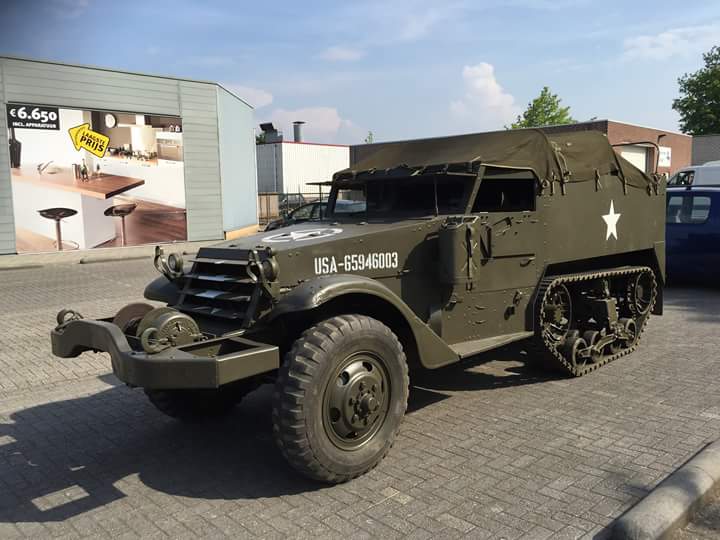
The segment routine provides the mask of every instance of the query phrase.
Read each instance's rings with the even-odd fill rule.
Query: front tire
[[[394,442],[407,407],[409,380],[406,358],[401,345],[394,333],[380,321],[364,315],[344,315],[330,318],[305,331],[288,353],[279,373],[273,397],[273,429],[276,441],[282,453],[293,467],[308,477],[328,483],[345,482],[374,468],[387,453]]]
[[[146,395],[151,403],[160,411],[166,415],[181,421],[192,423],[219,417],[229,414],[242,398],[253,390],[257,386],[247,381],[239,381],[217,389],[143,389]]]

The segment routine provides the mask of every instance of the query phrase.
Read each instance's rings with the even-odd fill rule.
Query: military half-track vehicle
[[[508,343],[525,340],[528,358],[568,376],[582,376],[635,350],[650,313],[663,312],[665,187],[661,179],[644,173],[616,154],[602,134],[591,131],[549,136],[538,130],[519,130],[388,144],[351,168],[334,174],[325,221],[293,226],[203,248],[186,264],[178,255],[156,252],[155,264],[163,275],[146,287],[145,298],[164,305],[132,303],[108,319],[90,320],[71,310],[62,310],[51,336],[54,355],[72,358],[87,350],[109,352],[115,375],[129,385],[143,388],[153,405],[168,415],[191,421],[230,410],[242,397],[264,382],[274,383],[272,424],[277,444],[290,463],[303,474],[327,482],[344,482],[373,468],[392,446],[407,406],[410,369],[436,369]],[[358,203],[335,205],[340,200]]]

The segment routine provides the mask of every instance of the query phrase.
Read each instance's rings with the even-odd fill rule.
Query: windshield
[[[673,186],[688,186],[693,184],[694,176],[694,171],[690,170],[691,171],[683,171],[679,172],[675,175],[668,181],[668,185]]]
[[[332,214],[337,217],[341,216],[360,215],[371,217],[399,216],[404,217],[419,217],[438,214],[452,214],[464,212],[471,183],[467,178],[443,176],[434,177],[410,177],[379,180],[369,180],[363,183],[358,183],[336,188],[337,192],[336,202]]]

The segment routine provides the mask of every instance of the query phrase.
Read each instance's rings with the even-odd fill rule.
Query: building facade
[[[713,134],[709,135],[693,136],[692,149],[692,165],[701,165],[711,161],[716,161],[720,160],[720,134]]]
[[[259,194],[311,194],[319,192],[318,186],[312,184],[329,181],[334,173],[349,166],[350,148],[344,145],[309,143],[303,140],[302,131],[304,121],[293,121],[293,141],[284,140],[283,133],[277,130],[272,123],[264,123],[260,125],[262,139],[257,146],[257,169]],[[265,201],[269,197],[262,197]]]
[[[216,83],[124,72],[116,70],[0,56],[0,254],[106,247],[168,242],[222,239],[226,233],[257,222],[257,179],[252,107]]]

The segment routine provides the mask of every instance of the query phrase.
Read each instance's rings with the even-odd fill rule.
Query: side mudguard
[[[169,305],[173,305],[177,303],[181,292],[177,285],[170,281],[164,276],[159,276],[147,285],[144,291],[144,297],[149,300],[163,302]]]
[[[404,301],[388,288],[377,280],[352,274],[336,274],[327,276],[322,276],[306,281],[281,297],[269,317],[269,321],[286,314],[300,312],[315,309],[329,302],[349,295],[370,297],[381,302],[389,310],[393,310],[402,317],[410,330],[414,339],[419,361],[424,367],[433,369],[458,361],[460,357],[418,317]]]

